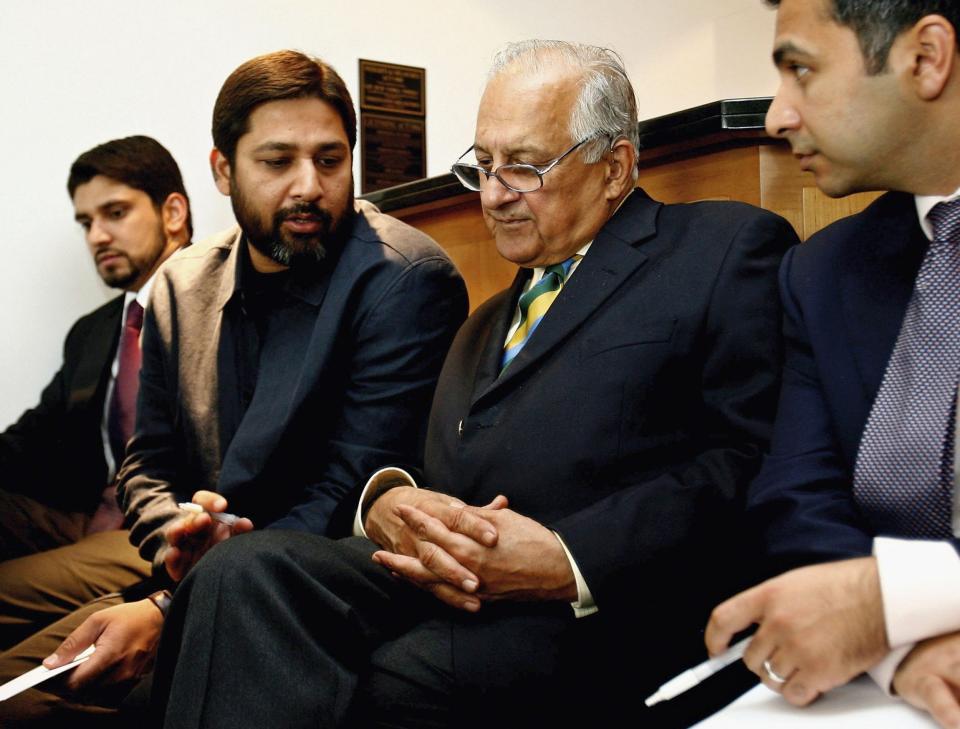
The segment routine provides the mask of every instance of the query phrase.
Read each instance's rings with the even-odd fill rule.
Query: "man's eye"
[[[272,169],[281,169],[285,167],[289,164],[289,160],[285,158],[280,158],[276,159],[269,159],[263,160],[263,164]]]
[[[316,162],[319,167],[331,169],[337,167],[341,164],[341,158],[337,157],[319,157]]]
[[[802,80],[810,71],[809,67],[802,64],[793,63],[788,66],[789,70],[792,74],[797,80]]]
[[[126,213],[126,209],[122,208],[115,208],[108,211],[107,215],[108,219],[113,220],[118,220],[124,217]]]

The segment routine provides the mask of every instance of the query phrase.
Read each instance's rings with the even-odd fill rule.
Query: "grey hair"
[[[581,149],[582,158],[588,163],[598,162],[616,138],[624,137],[630,142],[635,150],[639,149],[637,106],[634,92],[620,56],[612,50],[573,42],[530,39],[509,44],[496,54],[488,76],[488,80],[498,75],[508,67],[517,64],[521,70],[538,71],[557,59],[574,69],[582,71],[582,80],[579,95],[573,106],[569,123],[570,138],[574,142],[592,136],[600,135],[595,141],[585,144]]]

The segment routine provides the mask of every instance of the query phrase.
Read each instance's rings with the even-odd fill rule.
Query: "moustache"
[[[299,218],[314,219],[322,223],[325,229],[329,230],[332,225],[333,219],[332,215],[326,210],[313,203],[301,203],[296,205],[278,210],[274,216],[274,223],[276,227],[286,220]]]
[[[105,249],[97,251],[95,255],[95,263],[100,263],[104,258],[113,257],[127,257],[126,253],[122,251],[114,249]]]

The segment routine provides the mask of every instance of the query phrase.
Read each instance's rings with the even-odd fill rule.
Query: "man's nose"
[[[494,209],[517,199],[521,193],[515,192],[504,185],[496,176],[491,174],[482,179],[481,188],[481,203],[484,208]]]
[[[94,247],[99,247],[111,243],[112,237],[107,227],[97,220],[92,220],[86,234],[86,238],[89,246]]]
[[[771,137],[784,138],[788,133],[797,129],[800,124],[800,116],[796,109],[790,102],[782,86],[778,90],[768,110],[765,120],[766,131]]]
[[[322,196],[323,191],[320,172],[315,165],[312,160],[301,160],[294,169],[294,178],[289,192],[292,199],[303,201],[313,201]]]

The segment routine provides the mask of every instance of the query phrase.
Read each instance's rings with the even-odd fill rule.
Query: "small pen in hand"
[[[693,688],[714,674],[742,658],[744,652],[752,637],[752,635],[731,646],[727,651],[692,668],[687,670],[665,683],[652,695],[645,700],[645,705],[649,707],[661,702],[672,699]]]
[[[181,502],[178,505],[181,510],[199,514],[200,513],[206,513],[214,520],[231,527],[236,523],[239,518],[237,515],[227,513],[206,511],[201,505],[190,502]]]

